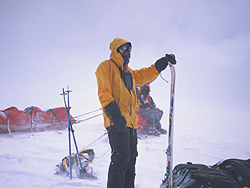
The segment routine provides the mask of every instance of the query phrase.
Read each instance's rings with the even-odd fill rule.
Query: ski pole
[[[82,177],[83,171],[83,169],[82,164],[80,160],[79,152],[78,147],[76,142],[76,138],[75,137],[74,132],[70,119],[70,108],[69,97],[69,93],[73,91],[69,90],[69,87],[67,91],[66,90],[68,97],[68,105],[67,109],[68,119],[69,124],[71,133],[72,133],[73,140],[75,145],[76,150],[76,154],[78,162],[80,166],[80,171],[79,178],[84,178]],[[72,165],[71,167],[71,172],[72,170]],[[71,174],[71,178],[72,180],[72,176]]]
[[[68,119],[68,132],[69,148],[69,158],[70,174],[70,179],[72,179],[72,169],[71,154],[71,143],[70,128],[71,128],[70,123],[70,118],[67,104],[66,103],[65,95],[67,95],[64,90],[64,87],[63,89],[63,93],[60,95],[63,95],[64,102],[66,111],[67,111]]]

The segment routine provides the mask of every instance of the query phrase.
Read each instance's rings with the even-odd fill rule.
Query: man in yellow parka
[[[110,45],[111,54],[110,59],[102,62],[97,68],[96,73],[98,88],[98,94],[100,102],[102,106],[104,119],[104,125],[108,132],[109,141],[112,152],[111,158],[111,162],[109,167],[107,187],[110,188],[134,188],[135,168],[136,158],[138,154],[137,149],[137,125],[138,121],[135,109],[137,104],[136,86],[142,86],[147,83],[151,82],[156,79],[160,72],[166,68],[169,61],[172,65],[176,63],[175,57],[173,54],[167,55],[156,61],[156,63],[147,68],[143,68],[139,70],[133,70],[128,67],[128,64],[130,59],[132,46],[129,41],[119,38],[115,38]]]

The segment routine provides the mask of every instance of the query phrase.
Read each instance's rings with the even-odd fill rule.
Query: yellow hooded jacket
[[[130,91],[126,88],[122,78],[121,77],[120,71],[117,66],[119,66],[123,71],[123,65],[124,61],[121,54],[116,51],[118,47],[126,43],[129,43],[129,41],[119,38],[115,38],[110,45],[111,54],[110,56],[110,60],[103,61],[98,67],[95,74],[97,79],[98,89],[98,94],[100,102],[102,106],[103,111],[104,123],[105,129],[114,123],[110,119],[107,115],[104,109],[108,104],[114,101],[117,103],[120,109],[121,113],[125,118],[127,122],[127,127],[135,128],[139,127],[137,125],[138,121],[137,116],[135,109],[137,105],[136,86],[142,86],[147,83],[151,82],[156,79],[159,74],[158,70],[156,69],[154,64],[147,68],[143,68],[139,70],[132,70],[126,64],[126,70],[131,71],[133,79],[133,87]]]

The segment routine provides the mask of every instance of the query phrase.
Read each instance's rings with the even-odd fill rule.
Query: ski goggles
[[[132,48],[129,44],[125,44],[120,47],[123,51],[127,51],[131,52]]]

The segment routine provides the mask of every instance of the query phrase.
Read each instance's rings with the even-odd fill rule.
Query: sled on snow
[[[68,118],[66,109],[63,107],[54,108],[44,111],[37,107],[33,106],[32,106],[23,110],[19,110],[15,107],[11,107],[4,110],[0,110],[0,134],[6,133],[19,132],[27,132],[34,131],[34,132],[50,130],[59,130],[66,129],[68,126]],[[73,125],[75,123],[75,119],[71,116],[70,115],[70,119]]]

